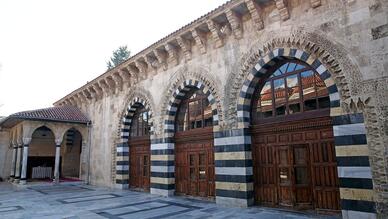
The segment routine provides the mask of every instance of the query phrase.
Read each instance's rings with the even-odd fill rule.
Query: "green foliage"
[[[109,70],[117,66],[129,58],[130,54],[130,52],[127,47],[128,46],[120,46],[119,48],[114,51],[110,59],[107,63],[107,66],[108,70]]]

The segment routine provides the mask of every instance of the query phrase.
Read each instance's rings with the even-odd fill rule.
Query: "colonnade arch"
[[[28,179],[37,178],[35,179],[49,178],[53,179],[55,183],[59,183],[60,173],[67,165],[61,165],[61,157],[65,154],[63,151],[67,150],[69,145],[63,145],[69,143],[69,132],[73,132],[77,137],[77,149],[76,164],[73,164],[74,160],[69,161],[77,173],[71,174],[74,179],[71,180],[80,180],[81,176],[81,172],[86,173],[86,165],[80,165],[87,163],[86,159],[88,151],[86,143],[88,138],[86,129],[82,124],[49,122],[34,120],[25,120],[10,129],[13,134],[12,145],[14,145],[13,150],[13,154],[11,168],[11,181],[22,184],[26,184]],[[36,167],[40,167],[39,171]]]

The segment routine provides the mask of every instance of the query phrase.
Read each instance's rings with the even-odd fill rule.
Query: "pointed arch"
[[[132,120],[133,117],[137,109],[141,106],[148,110],[150,118],[149,119],[149,125],[151,128],[150,132],[153,133],[153,126],[154,104],[151,96],[148,91],[140,88],[139,89],[135,88],[134,92],[130,93],[124,111],[120,114],[119,133],[119,141],[115,148],[113,159],[113,165],[114,169],[112,170],[115,174],[113,178],[117,187],[122,188],[127,188],[129,183],[129,147],[128,142]]]
[[[205,69],[201,67],[190,67],[184,66],[177,71],[170,79],[171,82],[164,93],[160,108],[161,116],[161,121],[158,122],[157,132],[156,134],[160,137],[168,137],[174,132],[171,125],[176,116],[177,108],[182,99],[192,88],[199,89],[207,96],[213,112],[213,120],[214,124],[213,128],[215,131],[220,129],[223,123],[223,111],[221,105],[221,99],[220,97],[222,94],[220,89],[216,82],[216,79]]]
[[[343,214],[356,211],[373,215],[376,213],[373,190],[372,173],[369,160],[369,155],[363,113],[352,113],[345,111],[341,105],[346,105],[350,99],[351,103],[349,85],[341,69],[335,60],[331,59],[329,54],[325,54],[325,51],[319,49],[308,52],[302,49],[289,46],[291,47],[285,47],[265,48],[265,53],[261,53],[251,65],[252,67],[245,76],[237,99],[237,128],[243,130],[248,130],[251,124],[251,110],[254,93],[261,79],[268,77],[267,71],[279,61],[286,59],[296,59],[306,63],[314,69],[325,84],[329,92],[330,104],[330,115],[332,119],[338,172],[338,177],[340,181],[340,195]],[[251,144],[250,134],[246,132],[243,136],[249,140],[241,144]],[[359,163],[353,162],[358,159]],[[312,48],[317,47],[312,44]]]
[[[168,88],[164,93],[164,98],[162,102],[160,122],[159,123],[157,135],[151,140],[151,157],[152,161],[151,166],[151,193],[162,195],[173,195],[175,190],[175,145],[174,141],[175,129],[175,121],[180,104],[185,97],[187,93],[193,90],[200,90],[206,97],[212,109],[213,127],[214,134],[220,130],[222,118],[221,102],[219,98],[220,94],[220,91],[211,75],[204,68],[195,68],[191,69],[186,66],[182,68],[174,75]]]

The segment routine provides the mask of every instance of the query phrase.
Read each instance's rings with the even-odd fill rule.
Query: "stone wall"
[[[92,119],[91,141],[91,183],[97,185],[114,186],[116,175],[116,147],[120,142],[122,122],[130,101],[139,96],[148,101],[152,111],[153,139],[165,139],[165,114],[169,109],[172,94],[186,80],[198,80],[207,85],[212,90],[218,111],[219,131],[226,131],[238,128],[238,116],[237,111],[239,93],[244,87],[243,83],[259,58],[265,58],[269,51],[279,48],[294,48],[307,52],[320,59],[332,74],[331,84],[335,84],[338,89],[341,114],[362,114],[365,119],[366,133],[368,141],[369,157],[373,180],[373,194],[368,199],[376,202],[377,212],[387,214],[388,208],[388,167],[387,163],[388,147],[388,82],[388,39],[387,35],[388,3],[382,0],[322,0],[319,7],[311,6],[312,1],[289,0],[287,6],[289,19],[280,4],[260,4],[260,16],[264,28],[258,28],[259,22],[254,12],[241,14],[239,29],[230,21],[230,28],[219,29],[221,38],[214,37],[214,31],[208,33],[205,46],[193,40],[189,54],[183,43],[175,55],[176,66],[172,61],[155,68],[150,68],[134,81],[118,85],[104,86],[99,97],[98,87],[90,88],[73,96],[68,96],[55,104],[76,104]],[[221,9],[228,15],[228,7],[237,7],[239,1],[232,1]],[[83,94],[89,94],[94,90],[96,94],[76,99]],[[212,14],[202,19],[211,23],[210,18]],[[352,217],[352,211],[348,211],[345,216]],[[352,197],[358,200],[363,198],[356,195]],[[106,74],[116,73],[115,69]]]
[[[82,143],[81,135],[77,132],[72,130],[71,135],[67,131],[66,137],[67,137],[62,144],[61,148],[62,166],[61,168],[63,177],[74,177],[78,178],[80,174],[80,159]]]
[[[11,172],[11,166],[12,152],[12,148],[10,148],[9,133],[9,132],[4,130],[0,130],[0,179],[1,177],[4,181],[5,180],[10,176]]]

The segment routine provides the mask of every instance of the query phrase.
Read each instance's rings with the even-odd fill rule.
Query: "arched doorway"
[[[329,92],[325,84],[315,69],[301,61],[281,59],[267,71],[268,75],[259,82],[253,99],[251,116],[252,120],[252,152],[254,172],[254,193],[256,203],[263,205],[286,207],[297,209],[311,209],[335,211],[340,209],[339,189],[332,120],[330,116],[330,103]]]
[[[130,164],[129,179],[129,186],[133,189],[137,189],[145,191],[149,191],[150,187],[150,134],[149,117],[149,113],[147,109],[141,104],[136,110],[132,118],[130,129],[130,133],[128,141],[129,147],[129,160]]]
[[[60,167],[60,177],[64,180],[80,180],[80,161],[82,150],[82,137],[81,133],[77,130],[72,128],[65,133],[61,149]]]
[[[55,161],[55,153],[56,149],[55,140],[55,136],[51,129],[45,126],[41,126],[34,131],[32,135],[32,139],[30,143],[29,148],[27,163],[27,180],[40,180],[45,179],[51,181],[54,175]]]
[[[188,92],[184,98],[180,103],[175,123],[175,164],[176,194],[204,197],[215,197],[215,189],[214,155],[213,138],[213,119],[211,106],[205,94],[200,89],[192,88],[191,92]]]

